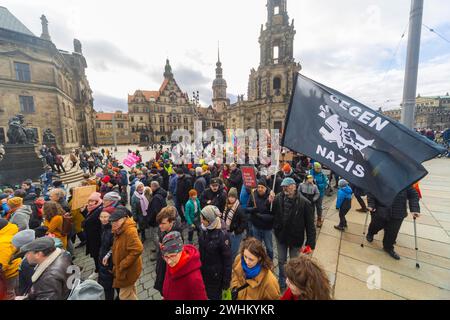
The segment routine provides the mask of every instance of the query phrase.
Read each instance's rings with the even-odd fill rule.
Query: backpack
[[[70,213],[65,213],[63,216],[62,233],[64,235],[68,235],[71,233],[73,224],[72,217]]]
[[[105,296],[103,287],[94,280],[86,280],[82,282],[78,278],[74,283],[71,291],[67,300],[105,300]]]

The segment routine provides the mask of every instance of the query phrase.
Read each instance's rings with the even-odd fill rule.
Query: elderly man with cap
[[[71,274],[67,272],[70,265],[72,265],[72,260],[70,254],[55,246],[55,241],[51,238],[50,237],[39,238],[21,247],[20,251],[25,257],[30,264],[36,264],[35,272],[32,277],[32,284],[30,289],[26,295],[21,297],[15,299],[38,300],[66,300],[71,291],[68,285],[68,279]]]
[[[113,272],[114,278],[113,283],[113,287],[119,289],[119,300],[138,300],[137,293],[136,283],[142,271],[142,261],[143,245],[139,237],[135,221],[129,217],[125,208],[119,207],[110,215],[109,220],[112,226],[112,231],[114,238],[112,249]]]
[[[163,286],[163,296],[164,300],[208,300],[201,272],[201,265],[200,254],[197,248],[192,245],[183,245],[183,240],[179,232],[174,231],[167,234],[163,239],[161,246],[161,253],[167,265]]]
[[[320,194],[320,196],[314,204],[314,206],[317,210],[317,227],[320,228],[322,227],[323,221],[322,213],[323,209],[322,207],[324,195],[327,188],[329,182],[327,177],[322,171],[322,167],[320,163],[316,162],[314,162],[314,169],[310,169],[310,174],[313,178],[319,190]]]
[[[13,197],[8,200],[7,203],[10,209],[8,213],[9,218],[9,222],[18,225],[19,231],[24,230],[29,228],[29,222],[31,217],[32,211],[29,205],[23,205],[23,199],[19,197]]]
[[[264,178],[257,181],[257,192],[251,197],[249,199],[246,211],[250,216],[253,237],[254,237],[264,243],[269,256],[273,261],[273,248],[272,233],[274,216],[270,209],[270,199],[274,199],[275,195],[268,187]]]
[[[206,207],[207,205],[211,205],[216,206],[222,213],[225,209],[227,195],[222,182],[219,178],[212,178],[211,181],[210,187],[203,192],[200,197],[200,201],[202,208]]]
[[[282,289],[286,288],[284,266],[287,260],[289,254],[290,258],[294,258],[298,256],[301,248],[303,247],[303,252],[310,252],[315,249],[316,235],[312,210],[312,206],[309,200],[297,192],[295,180],[291,178],[285,178],[282,183],[283,191],[276,196],[273,202],[274,226],[274,231],[277,243],[279,268],[279,284]],[[305,240],[305,232],[306,234],[306,243]]]

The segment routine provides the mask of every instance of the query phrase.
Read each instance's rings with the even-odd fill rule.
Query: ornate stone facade
[[[287,0],[267,0],[268,19],[265,28],[261,24],[261,33],[259,38],[260,48],[260,64],[257,70],[251,69],[248,85],[247,101],[242,95],[238,97],[238,101],[226,108],[225,129],[276,129],[283,130],[286,115],[296,74],[301,70],[300,64],[296,62],[293,56],[295,31],[293,19],[290,23],[287,11]]]
[[[46,16],[41,16],[42,30],[42,37],[37,37],[29,30],[5,8],[0,7],[0,30],[0,143],[7,142],[6,132],[9,118],[18,113],[23,114],[26,126],[34,129],[39,143],[42,143],[44,131],[49,127],[55,135],[58,145],[64,152],[83,145],[87,147],[95,145],[95,114],[91,89],[85,73],[87,65],[81,49],[81,44],[78,40],[74,39],[74,52],[59,50],[51,41]]]
[[[422,97],[419,95],[416,99],[415,124],[415,128],[422,129],[444,130],[450,128],[450,96],[448,92],[445,96],[438,96]],[[401,109],[384,111],[383,114],[397,121],[401,121]]]

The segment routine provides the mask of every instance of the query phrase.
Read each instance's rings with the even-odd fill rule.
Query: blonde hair
[[[66,196],[66,192],[63,189],[57,188],[56,189],[52,189],[49,193],[50,196],[54,194],[54,195],[58,196],[59,199],[63,198]]]

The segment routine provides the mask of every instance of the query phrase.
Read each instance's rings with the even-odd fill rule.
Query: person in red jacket
[[[306,255],[300,255],[299,257],[289,260],[285,267],[286,279],[286,284],[288,288],[280,300],[331,300],[331,289],[329,280],[326,273],[316,260]]]
[[[164,300],[208,300],[207,296],[200,268],[201,268],[200,254],[197,248],[192,245],[183,245],[183,241],[180,232],[174,231],[169,233],[165,236],[161,245],[161,252],[166,263],[167,267],[163,285],[163,294]]]

